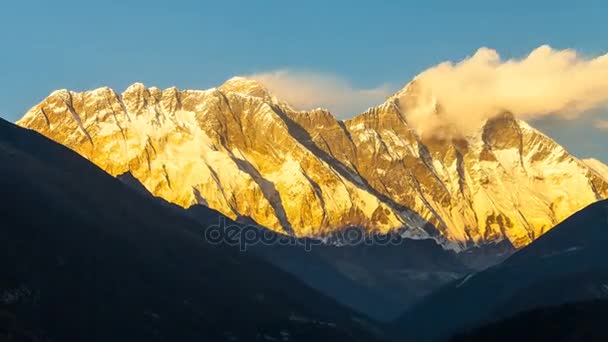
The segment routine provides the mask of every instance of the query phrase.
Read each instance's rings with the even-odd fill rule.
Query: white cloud
[[[594,127],[595,127],[601,130],[608,131],[608,120],[597,120],[595,121],[594,122]]]
[[[508,110],[519,118],[531,120],[543,117],[576,118],[582,113],[608,105],[608,54],[593,58],[588,58],[580,55],[574,50],[557,50],[545,45],[534,50],[528,55],[519,59],[502,60],[496,51],[488,48],[481,48],[472,56],[457,63],[449,62],[442,63],[423,72],[417,76],[416,83],[426,95],[435,97],[441,109],[438,114],[418,111],[407,118],[421,134],[466,134],[480,126],[485,120]]]
[[[351,117],[364,111],[368,108],[380,104],[394,92],[388,85],[381,85],[377,87],[366,89],[356,87],[348,81],[335,75],[316,72],[298,71],[287,69],[273,71],[251,74],[243,77],[257,80],[279,99],[285,101],[298,110],[307,110],[319,107],[328,109],[339,118]]]

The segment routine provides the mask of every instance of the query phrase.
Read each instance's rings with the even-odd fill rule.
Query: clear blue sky
[[[74,1],[70,0],[42,1],[21,0],[2,3],[0,7],[0,40],[2,47],[0,58],[0,116],[13,121],[55,89],[64,88],[83,90],[105,85],[121,90],[137,80],[151,86],[205,89],[218,85],[231,76],[287,68],[335,74],[362,88],[383,84],[402,85],[419,72],[441,61],[462,59],[482,46],[494,47],[503,57],[521,56],[542,44],[549,44],[556,48],[573,48],[585,54],[599,54],[608,51],[608,5],[602,1],[549,0],[529,1],[267,1],[174,1],[138,0]],[[547,130],[580,156],[595,155],[608,161],[608,152],[602,151],[607,144],[589,143],[587,147],[569,141],[558,125],[548,125]],[[595,131],[596,139],[602,139],[602,135]]]

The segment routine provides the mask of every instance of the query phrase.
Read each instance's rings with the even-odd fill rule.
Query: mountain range
[[[279,233],[301,238],[330,239],[340,245],[339,233],[350,227],[359,227],[371,235],[395,234],[414,239],[433,239],[447,249],[458,251],[505,242],[518,249],[531,243],[565,218],[589,204],[608,196],[607,166],[596,160],[583,161],[573,156],[557,143],[528,124],[506,113],[487,121],[475,132],[459,138],[422,137],[408,122],[408,113],[423,109],[439,116],[442,103],[414,80],[384,102],[349,120],[338,120],[325,109],[298,111],[266,90],[264,86],[255,80],[236,77],[218,87],[204,91],[148,88],[137,82],[120,94],[108,87],[79,93],[63,89],[56,91],[26,113],[17,124],[34,130],[72,149],[114,176],[129,172],[152,194],[185,208],[200,204],[216,210],[237,222],[252,222]]]
[[[152,195],[129,173],[115,179],[71,151],[34,132],[22,129],[0,120],[0,183],[7,194],[1,202],[0,295],[0,337],[28,341],[101,339],[122,340],[279,340],[340,339],[368,341],[390,338],[397,340],[444,340],[451,336],[457,341],[556,336],[561,341],[585,336],[595,340],[604,337],[599,316],[606,308],[608,269],[605,247],[608,237],[608,201],[601,201],[586,207],[504,261],[481,271],[474,271],[429,294],[388,327],[341,306],[292,276],[294,264],[333,283],[337,278],[335,270],[320,263],[318,257],[341,262],[361,263],[361,269],[372,269],[389,259],[385,254],[406,256],[426,255],[442,259],[445,267],[462,267],[450,263],[475,250],[457,253],[439,247],[421,247],[418,243],[436,243],[432,240],[408,240],[415,244],[398,246],[366,246],[360,249],[322,244],[322,254],[299,254],[273,246],[252,255],[223,244],[211,244],[201,237],[201,229],[224,219],[221,214],[202,205],[194,205],[187,210]],[[350,279],[341,283],[353,296],[370,294],[360,279]],[[548,316],[563,323],[561,330],[549,334]],[[270,259],[290,259],[279,268]],[[247,226],[230,221],[244,230]],[[443,258],[436,248],[447,253]]]
[[[205,91],[149,88],[137,82],[120,94],[107,87],[81,93],[59,89],[28,111],[17,123],[50,139],[3,122],[4,182],[17,199],[4,205],[7,241],[4,260],[20,260],[17,264],[5,263],[2,312],[12,327],[33,327],[35,335],[77,340],[107,321],[109,336],[121,329],[121,322],[143,310],[145,318],[135,320],[134,338],[168,339],[208,336],[213,339],[277,339],[334,338],[441,340],[532,309],[607,297],[608,269],[604,261],[606,202],[608,195],[608,166],[595,159],[578,159],[550,138],[507,111],[483,122],[475,132],[449,137],[419,134],[408,117],[425,110],[430,115],[442,116],[441,100],[414,80],[383,103],[347,120],[337,120],[327,109],[297,110],[271,93],[259,81],[238,77]],[[206,234],[209,228],[234,227],[242,240],[250,232],[258,238],[239,246],[211,242]],[[48,317],[84,311],[83,304],[97,309],[71,322],[79,329],[54,328]],[[61,311],[51,296],[70,298],[69,311]],[[96,287],[100,278],[114,282],[105,291]],[[286,241],[290,244],[262,243],[259,236]],[[119,314],[103,307],[105,301],[121,309]],[[245,288],[238,288],[243,279],[255,279]],[[141,295],[131,292],[153,282]],[[83,296],[78,289],[89,289],[93,296]],[[154,293],[163,293],[156,301],[148,298]],[[39,214],[28,217],[29,207]],[[33,316],[45,311],[44,320]],[[376,321],[393,321],[388,327]],[[83,240],[82,247],[69,242]],[[38,251],[33,257],[23,250]],[[126,295],[131,300],[117,304]]]

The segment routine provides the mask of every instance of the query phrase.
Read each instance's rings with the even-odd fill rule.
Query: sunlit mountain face
[[[296,111],[255,80],[238,77],[230,80],[219,87],[203,91],[149,88],[136,83],[120,94],[107,87],[80,93],[64,90],[56,91],[25,114],[18,124],[37,131],[74,150],[114,176],[129,172],[153,194],[185,208],[199,204],[212,208],[235,220],[247,219],[276,232],[299,237],[325,239],[346,228],[356,226],[371,234],[395,233],[407,238],[433,239],[447,249],[457,251],[506,241],[516,248],[526,246],[574,212],[608,195],[605,165],[598,161],[579,160],[554,141],[508,112],[488,118],[476,129],[464,135],[442,136],[423,134],[417,129],[420,115],[441,115],[442,101],[416,80],[378,106],[348,120],[338,120],[326,110]]]

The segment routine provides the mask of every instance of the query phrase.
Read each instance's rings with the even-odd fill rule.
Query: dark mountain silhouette
[[[504,320],[492,323],[465,333],[454,336],[450,342],[481,342],[492,341],[496,342],[531,341],[572,342],[570,341],[601,342],[608,341],[608,329],[606,329],[606,320],[608,316],[608,300],[598,300],[567,304],[556,307],[542,308],[524,312]]]
[[[203,238],[199,224],[131,189],[68,149],[54,143],[35,132],[22,129],[0,119],[0,187],[2,191],[0,202],[0,340],[63,341],[199,341],[228,340],[376,340],[376,335],[370,333],[373,323],[314,291],[293,277],[257,258],[226,246],[209,244]],[[217,221],[216,214],[210,214],[209,220]]]
[[[395,329],[418,340],[429,340],[445,338],[455,333],[489,322],[504,318],[526,310],[600,298],[608,298],[608,213],[608,201],[602,201],[591,205],[572,216],[530,245],[516,253],[504,262],[479,273],[471,274],[440,289],[418,304],[399,319],[395,324]]]

